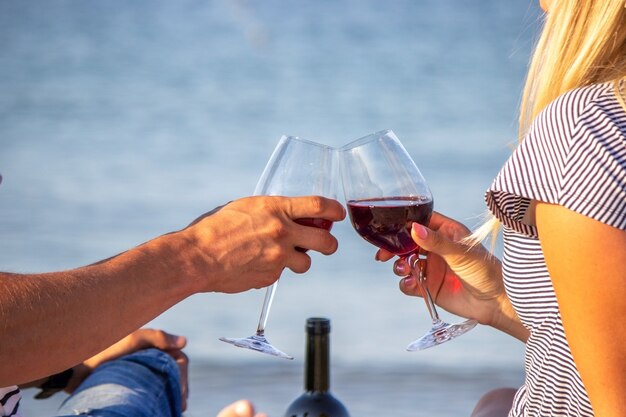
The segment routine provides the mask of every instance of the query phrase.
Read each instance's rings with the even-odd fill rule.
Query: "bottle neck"
[[[327,392],[329,389],[329,371],[330,367],[329,342],[329,333],[323,334],[307,334],[307,341],[306,362],[305,377],[305,390],[311,392]]]

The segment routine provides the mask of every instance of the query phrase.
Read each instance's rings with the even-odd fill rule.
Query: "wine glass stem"
[[[413,275],[417,282],[430,315],[433,325],[436,326],[441,323],[435,304],[433,301],[431,294],[426,283],[426,256],[424,255],[414,253],[409,256],[408,261]]]
[[[271,285],[271,286],[267,288],[257,328],[256,333],[259,336],[264,336],[264,332],[267,322],[269,314],[278,282],[278,280]]]

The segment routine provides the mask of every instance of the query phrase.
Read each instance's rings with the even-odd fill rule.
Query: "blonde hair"
[[[521,142],[534,118],[551,102],[564,93],[576,88],[598,83],[613,82],[617,98],[626,110],[621,80],[626,77],[626,0],[556,0],[551,3],[549,12],[544,16],[544,26],[531,60],[521,101],[520,108],[518,137]],[[500,223],[492,216],[472,234],[471,240],[478,242],[491,235],[493,245]]]
[[[626,9],[624,0],[557,0],[552,2],[550,11],[546,15],[543,31],[536,46],[530,65],[522,97],[519,122],[519,137],[521,141],[533,119],[552,101],[567,91],[587,85],[612,81],[616,82],[626,76]],[[618,97],[622,98],[618,87],[616,91]]]

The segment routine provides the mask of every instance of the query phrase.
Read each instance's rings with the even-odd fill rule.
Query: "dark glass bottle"
[[[329,392],[330,373],[330,353],[329,344],[330,320],[325,318],[308,318],[306,324],[306,349],[304,386],[305,392],[291,403],[283,417],[349,417],[349,413],[342,403]]]

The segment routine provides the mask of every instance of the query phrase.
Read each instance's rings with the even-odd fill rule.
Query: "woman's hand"
[[[472,234],[469,229],[459,222],[435,212],[432,217],[428,228],[414,222],[411,233],[414,240],[428,255],[426,277],[426,282],[436,304],[452,313],[463,317],[475,319],[480,323],[493,326],[524,340],[528,336],[519,322],[506,295],[502,279],[500,261],[481,244],[471,245],[463,240]],[[416,279],[410,275],[410,268],[403,260],[397,260],[394,266],[394,273],[404,277],[400,282],[400,290],[408,295],[421,296]],[[380,260],[390,260],[394,255],[380,249],[376,256]]]
[[[143,349],[152,348],[157,348],[167,353],[175,359],[180,371],[182,395],[182,406],[184,411],[187,407],[188,387],[188,358],[182,351],[186,343],[186,337],[173,335],[161,330],[145,329],[139,329],[119,341],[108,348],[90,358],[73,368],[75,373],[70,380],[65,390],[69,393],[73,392],[94,369],[106,362],[114,360],[120,357]]]
[[[326,230],[299,224],[294,221],[301,218],[320,218],[335,222],[345,219],[345,211],[342,205],[334,200],[318,196],[302,197],[283,197],[257,196],[236,200],[206,215],[195,221],[180,234],[186,241],[192,244],[191,259],[187,263],[193,266],[202,291],[214,291],[234,293],[267,286],[278,279],[285,267],[297,273],[304,273],[311,267],[311,257],[297,248],[304,248],[320,252],[327,255],[334,253],[338,246],[338,241]]]

